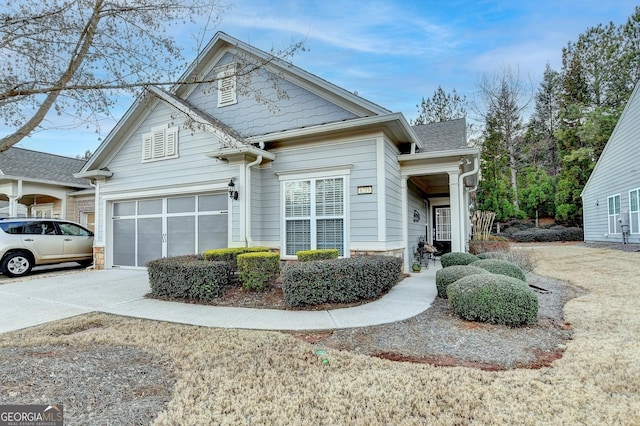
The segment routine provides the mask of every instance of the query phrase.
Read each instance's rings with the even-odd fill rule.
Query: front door
[[[434,212],[433,216],[434,222],[433,226],[434,234],[434,246],[444,252],[451,252],[451,209],[448,207],[434,207]]]

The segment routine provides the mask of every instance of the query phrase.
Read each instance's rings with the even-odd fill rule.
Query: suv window
[[[63,235],[78,236],[90,236],[91,232],[77,225],[72,223],[62,222],[57,222]]]
[[[0,221],[0,229],[2,229],[5,233],[10,234],[22,234],[23,227],[24,223],[22,222],[8,222]]]
[[[30,222],[26,222],[25,221],[22,234],[48,235],[56,235],[56,230],[55,225],[49,221],[32,221]]]

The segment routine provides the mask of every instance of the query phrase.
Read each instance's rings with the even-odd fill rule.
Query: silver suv
[[[34,266],[67,262],[77,262],[84,266],[93,264],[93,232],[76,223],[58,219],[32,218],[0,218],[0,273],[10,277],[17,277],[27,275]]]

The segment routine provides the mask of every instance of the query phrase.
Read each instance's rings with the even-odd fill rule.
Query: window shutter
[[[152,147],[153,135],[152,133],[148,133],[143,135],[143,161],[151,160],[152,158]]]
[[[153,134],[153,149],[152,158],[160,158],[164,157],[165,153],[164,140],[164,130],[159,131],[155,131]]]
[[[178,143],[178,130],[175,126],[174,128],[167,129],[166,134],[166,156],[176,156],[177,154],[178,146],[177,141]]]

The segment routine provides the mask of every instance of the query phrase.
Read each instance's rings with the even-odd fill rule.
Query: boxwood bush
[[[239,254],[236,259],[237,263],[239,280],[244,290],[261,290],[267,288],[276,280],[280,273],[280,257],[278,253],[266,252],[256,252],[252,253],[247,253]]]
[[[480,259],[473,254],[461,252],[452,252],[443,254],[440,259],[442,267],[444,268],[455,265],[467,265]]]
[[[323,260],[334,259],[339,257],[339,251],[336,249],[320,249],[314,250],[298,251],[296,254],[299,262],[318,260]]]
[[[564,229],[560,230],[561,234],[561,241],[584,241],[584,232],[582,228],[576,227],[569,227]]]
[[[522,281],[526,282],[526,276],[523,270],[519,266],[514,263],[505,260],[497,259],[483,259],[476,261],[469,265],[484,269],[492,273],[497,274],[508,276],[519,279]]]
[[[236,260],[237,256],[244,253],[259,252],[268,252],[270,248],[264,247],[234,247],[230,248],[212,249],[204,252],[203,255],[204,259],[208,261],[223,261],[229,263],[233,271],[237,271],[237,264]]]
[[[519,242],[534,242],[535,240],[535,233],[531,231],[527,230],[525,231],[518,231],[512,234],[511,237],[514,241]]]
[[[230,267],[227,262],[215,262],[203,260],[201,256],[180,256],[153,260],[146,263],[152,295],[176,298],[186,298],[208,300],[219,297],[223,287],[229,284]]]
[[[436,273],[436,284],[438,297],[447,298],[446,290],[448,286],[452,284],[459,279],[469,275],[478,274],[488,274],[489,272],[485,269],[484,269],[469,265],[454,265],[449,267],[440,269]]]
[[[402,269],[402,259],[389,256],[363,256],[359,257],[303,262],[287,265],[282,274],[282,286],[285,302],[291,306],[315,305],[325,303],[347,303],[376,297],[396,284],[399,280]]]
[[[534,291],[519,279],[497,274],[476,274],[461,278],[448,287],[447,294],[451,310],[463,319],[512,326],[537,322],[538,299]]]

